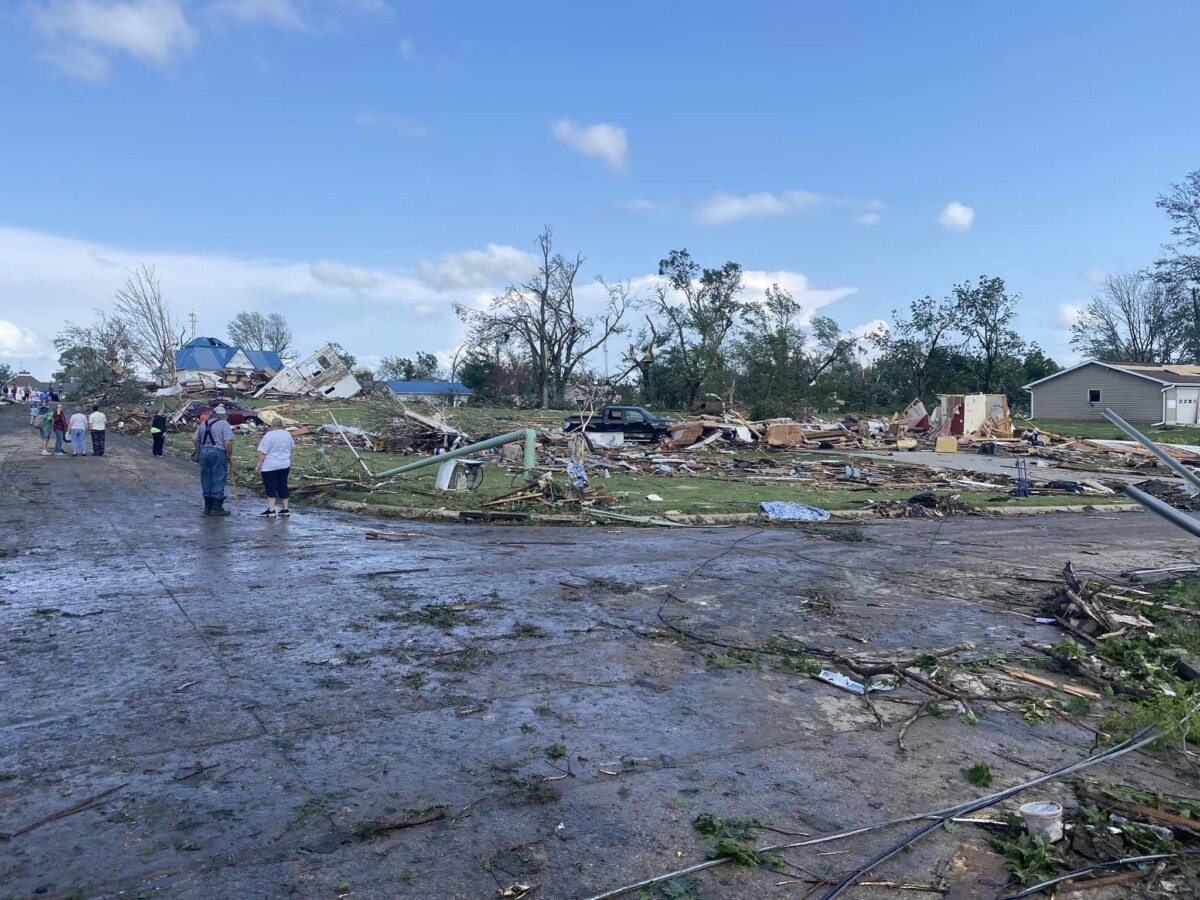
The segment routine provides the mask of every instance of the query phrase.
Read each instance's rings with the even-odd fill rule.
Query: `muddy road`
[[[898,728],[926,698],[906,686],[872,704],[797,673],[712,656],[721,645],[754,646],[777,641],[857,654],[927,650],[971,640],[983,652],[1010,650],[1024,638],[1058,640],[1058,631],[1032,622],[1031,609],[1065,561],[1100,571],[1177,562],[1192,542],[1147,515],[1090,514],[880,523],[838,540],[797,530],[480,527],[369,520],[296,504],[290,521],[260,521],[261,500],[242,492],[241,512],[226,519],[204,518],[196,469],[184,459],[151,457],[148,444],[112,435],[105,458],[43,457],[20,408],[0,408],[0,833],[0,897],[67,896],[486,898],[516,883],[540,886],[534,897],[574,900],[704,859],[706,847],[690,826],[699,813],[755,818],[789,832],[823,833],[938,808],[982,793],[962,780],[959,767],[987,759],[1003,787],[1089,751],[1093,735],[1064,723],[1031,727],[1012,714],[981,708],[977,725],[925,717],[897,747]],[[802,874],[724,866],[697,876],[687,897],[803,897]],[[787,855],[790,864],[821,875],[845,871],[900,836],[886,831]],[[942,833],[881,868],[879,877],[928,883],[973,835]],[[845,896],[880,897],[888,892],[862,886]],[[367,539],[367,526],[393,532],[386,541]],[[666,621],[694,637],[678,642]]]

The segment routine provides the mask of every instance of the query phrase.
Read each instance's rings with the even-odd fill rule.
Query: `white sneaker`
[[[53,455],[51,451],[47,450],[44,450],[40,451],[41,455],[45,456],[49,456]]]

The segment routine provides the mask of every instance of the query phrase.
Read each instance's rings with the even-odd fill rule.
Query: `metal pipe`
[[[1150,451],[1169,468],[1196,488],[1200,490],[1200,476],[1183,465],[1164,451],[1155,443],[1135,429],[1121,417],[1111,409],[1105,409],[1103,413],[1104,417]]]
[[[1127,485],[1122,489],[1124,494],[1138,503],[1148,510],[1196,537],[1200,537],[1200,521],[1131,485]]]
[[[523,463],[526,476],[530,476],[536,466],[536,432],[530,428],[526,428],[464,446],[450,451],[379,473],[376,477],[385,477],[401,474],[432,465],[438,465],[444,462],[524,439],[524,450]]]

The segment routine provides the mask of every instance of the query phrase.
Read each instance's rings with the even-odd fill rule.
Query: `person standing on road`
[[[53,418],[53,428],[55,440],[54,456],[65,456],[63,449],[63,443],[68,429],[66,416],[63,412],[61,403],[57,403],[55,407]]]
[[[103,456],[105,451],[105,445],[107,417],[100,409],[99,404],[93,404],[92,412],[88,417],[88,427],[91,434],[93,456]]]
[[[163,456],[163,448],[165,439],[166,415],[160,410],[155,413],[152,420],[150,432],[153,438],[153,456]]]
[[[218,405],[212,411],[212,415],[196,429],[193,439],[198,448],[202,491],[205,501],[205,515],[227,516],[231,513],[224,508],[225,488],[229,468],[233,461],[233,432],[226,418],[227,413],[224,405]]]
[[[39,423],[40,415],[43,410],[41,403],[37,401],[33,401],[30,405],[30,422],[31,426],[37,426]]]
[[[261,439],[257,449],[258,455],[256,470],[261,473],[266,497],[267,509],[259,515],[266,517],[274,516],[277,497],[281,505],[278,515],[285,518],[291,514],[288,507],[290,495],[288,487],[288,478],[290,470],[291,454],[294,447],[294,438],[283,428],[283,421],[277,417],[271,420],[270,429]]]
[[[72,452],[71,456],[85,456],[87,447],[86,440],[86,434],[88,426],[88,419],[81,406],[72,415],[69,423]]]
[[[41,455],[45,456],[52,455],[49,449],[49,441],[54,428],[54,415],[48,406],[42,405],[41,410],[40,432],[42,441]]]

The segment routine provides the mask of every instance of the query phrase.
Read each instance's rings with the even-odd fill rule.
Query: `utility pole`
[[[198,320],[198,315],[194,310],[188,313],[188,319],[190,323],[191,340],[196,339],[196,327]]]

